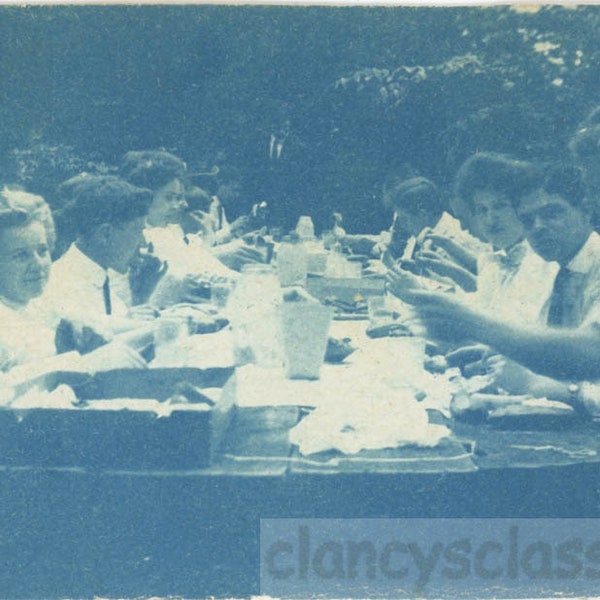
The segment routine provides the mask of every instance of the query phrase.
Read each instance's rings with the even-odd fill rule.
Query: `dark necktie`
[[[104,282],[102,287],[104,303],[106,315],[112,315],[112,308],[110,292],[110,287],[109,278],[107,274]]]
[[[556,277],[551,297],[547,322],[549,326],[560,327],[574,327],[579,325],[578,318],[579,316],[576,311],[577,297],[576,282],[582,275],[572,271],[565,267],[561,267]]]

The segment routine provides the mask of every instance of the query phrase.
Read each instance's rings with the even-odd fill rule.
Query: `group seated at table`
[[[521,227],[527,244],[543,259],[555,267],[554,277],[549,274],[545,284],[537,278],[539,270],[531,271],[519,287],[524,294],[511,308],[518,313],[512,318],[495,306],[479,306],[467,296],[452,295],[428,291],[410,274],[401,270],[393,270],[388,273],[389,290],[412,305],[431,337],[457,345],[468,342],[479,342],[489,347],[484,365],[491,373],[498,388],[512,394],[527,394],[561,400],[592,412],[596,411],[599,395],[594,382],[600,375],[600,331],[598,324],[600,305],[600,237],[592,228],[591,213],[581,172],[574,166],[560,164],[537,170],[529,164],[529,181],[523,181],[513,201],[496,212],[497,228],[489,227],[488,234],[492,243],[494,231],[502,232],[501,224],[512,220],[501,217],[502,213],[516,210],[520,223],[514,222],[515,231]],[[475,212],[487,213],[491,203],[482,201],[494,191],[489,189],[473,197]],[[511,300],[511,296],[497,288],[495,301],[502,303]],[[534,303],[527,298],[533,293],[536,307],[541,307],[538,315],[525,313]],[[497,189],[495,202],[502,198]],[[525,267],[523,261],[516,275]]]
[[[211,311],[193,310],[187,305],[178,311],[176,305],[161,313],[154,305],[140,302],[141,297],[149,297],[169,266],[148,252],[143,236],[149,212],[155,201],[152,191],[135,186],[116,176],[85,176],[73,187],[71,200],[63,208],[62,220],[70,223],[69,229],[76,239],[55,263],[50,260],[55,227],[48,206],[41,197],[18,190],[5,189],[0,196],[0,307],[3,319],[0,335],[1,370],[10,374],[2,379],[3,385],[14,385],[52,371],[77,371],[94,372],[119,368],[145,368],[147,361],[140,353],[153,345],[155,331],[164,320],[178,321],[188,328],[212,319]],[[141,272],[143,281],[141,285],[136,280]]]
[[[84,370],[93,372],[118,367],[142,367],[144,360],[128,345],[116,340],[84,355],[74,351],[57,356],[55,341],[56,325],[51,322],[46,311],[40,310],[36,301],[45,291],[51,273],[50,245],[44,223],[36,213],[17,208],[4,207],[0,212],[0,309],[3,325],[0,331],[0,348],[3,371],[11,371],[12,382],[54,370]],[[6,190],[2,196],[2,203],[10,205],[12,194]]]
[[[460,366],[464,377],[484,373],[496,390],[511,394],[553,398],[594,413],[600,402],[600,329],[600,238],[594,229],[597,214],[595,168],[600,162],[594,141],[600,140],[597,122],[585,122],[571,142],[572,159],[543,166],[493,152],[477,152],[459,168],[451,195],[416,171],[393,171],[382,184],[383,204],[394,214],[390,229],[379,236],[347,233],[338,214],[326,238],[349,253],[367,252],[387,276],[387,290],[395,296],[408,328],[432,340],[445,355],[442,366]],[[6,325],[0,332],[1,368],[15,378],[44,371],[75,368],[90,371],[117,368],[146,368],[145,354],[161,319],[174,318],[173,308],[185,303],[183,321],[190,320],[189,306],[205,303],[211,283],[226,281],[233,285],[245,265],[265,262],[266,256],[254,242],[260,235],[245,236],[254,227],[266,231],[255,210],[230,225],[218,197],[197,186],[183,159],[164,151],[136,151],[125,154],[117,176],[81,174],[62,184],[56,261],[50,262],[57,236],[52,214],[44,199],[21,190],[5,188],[0,198],[0,306]],[[197,312],[211,319],[211,310]]]

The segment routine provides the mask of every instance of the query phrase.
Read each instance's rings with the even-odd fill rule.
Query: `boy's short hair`
[[[183,178],[186,172],[186,163],[176,156],[168,152],[160,150],[153,150],[149,151],[130,151],[124,157],[120,172],[122,177],[136,186],[156,191],[173,180]]]
[[[481,152],[475,154],[465,161],[457,173],[455,188],[455,192],[472,210],[474,196],[479,191],[489,190],[498,192],[507,196],[513,204],[513,206],[517,206],[520,198],[535,187],[537,179],[536,171],[532,164],[527,162],[518,160],[506,155],[492,152]]]
[[[551,163],[544,168],[538,180],[538,187],[550,194],[559,196],[576,208],[586,209],[586,187],[583,178],[582,170],[577,166],[567,163]]]
[[[64,208],[63,217],[73,224],[76,235],[85,235],[91,233],[100,225],[106,223],[116,225],[129,222],[147,214],[154,196],[150,190],[137,187],[126,181],[116,176],[89,176],[81,180],[73,189],[72,199]]]
[[[430,212],[432,216],[437,215],[441,215],[446,209],[446,205],[443,198],[435,184],[424,177],[413,177],[406,179],[392,173],[386,180],[383,189],[383,195],[384,203],[392,208],[405,210],[412,214],[424,210]]]

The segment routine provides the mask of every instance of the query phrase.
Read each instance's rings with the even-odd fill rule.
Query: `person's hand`
[[[402,300],[413,305],[414,310],[420,321],[426,329],[428,335],[431,339],[459,343],[477,338],[478,329],[482,322],[483,317],[457,298],[452,294],[428,291],[414,287],[403,287],[395,283],[390,283],[390,279],[398,275],[388,274],[388,289]],[[410,283],[409,275],[401,275],[401,278]]]
[[[219,260],[232,270],[240,271],[244,265],[249,264],[263,263],[264,262],[262,253],[255,248],[247,244],[242,240],[238,240],[215,247],[213,251]]]
[[[434,248],[439,248],[446,252],[449,256],[461,266],[473,274],[476,273],[477,256],[468,249],[451,238],[434,233],[430,230],[426,235],[425,240]]]
[[[164,309],[179,303],[195,303],[208,302],[210,299],[210,286],[209,277],[201,275],[196,276],[192,275],[188,275],[183,277],[177,277],[168,273],[161,281],[151,298],[152,304],[160,309]]]
[[[492,376],[494,385],[501,391],[516,395],[529,393],[535,376],[531,371],[517,363],[500,355],[493,355],[485,360],[487,370]]]
[[[168,270],[168,264],[153,254],[153,247],[150,243],[146,248],[139,249],[129,266],[128,276],[133,305],[141,304],[146,302]]]
[[[83,364],[87,370],[94,373],[116,369],[142,369],[147,367],[146,362],[138,352],[128,345],[119,341],[114,341],[82,357]]]
[[[81,354],[85,354],[89,353],[111,341],[113,337],[113,331],[106,327],[101,327],[99,323],[95,326],[76,320],[62,318],[57,326],[55,334],[55,346],[58,354],[69,352],[75,350]]]
[[[412,259],[401,259],[396,262],[397,266],[396,269],[400,269],[406,272],[421,276],[425,274],[425,268]]]
[[[411,273],[403,269],[394,268],[396,269],[389,269],[386,278],[387,284],[386,286],[388,291],[400,299],[412,304],[411,299],[414,299],[416,293],[422,290],[419,280]]]
[[[157,318],[161,314],[154,306],[147,304],[140,304],[142,305],[133,306],[128,310],[127,317],[133,320],[146,321],[151,321]]]
[[[231,232],[234,236],[239,237],[251,231],[253,224],[253,218],[249,215],[244,215],[239,217],[232,222],[229,227]]]
[[[207,302],[210,300],[211,292],[211,285],[208,277],[201,275],[186,275],[181,281],[181,285],[179,299],[178,303],[190,303]]]
[[[442,249],[452,254],[458,249],[463,250],[465,249],[452,239],[446,236],[437,234],[430,230],[426,232],[424,237],[424,241],[429,241],[434,246]]]
[[[477,281],[474,275],[450,259],[445,258],[433,251],[422,250],[414,256],[414,263],[427,275],[436,274],[436,275],[448,278],[457,284],[467,292],[474,292],[477,288]]]
[[[445,355],[449,366],[454,367],[458,367],[462,370],[467,365],[481,361],[484,357],[490,353],[489,347],[481,344],[473,344],[458,348]]]

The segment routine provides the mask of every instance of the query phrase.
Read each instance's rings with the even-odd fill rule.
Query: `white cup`
[[[280,314],[281,335],[283,348],[285,372],[286,377],[292,379],[318,379],[327,347],[328,335],[333,313],[331,308],[317,303],[289,302],[280,306]]]

